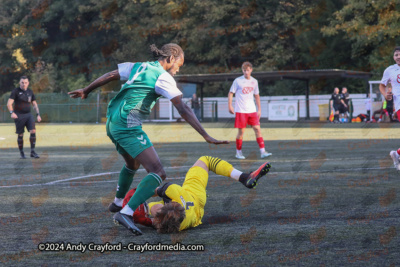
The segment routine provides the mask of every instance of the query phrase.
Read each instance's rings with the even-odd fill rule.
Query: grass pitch
[[[393,167],[389,152],[399,146],[399,128],[394,124],[361,124],[335,125],[314,123],[264,123],[262,127],[267,150],[274,154],[270,159],[272,168],[268,176],[261,179],[255,190],[250,190],[228,178],[210,174],[207,190],[208,197],[202,225],[175,235],[159,235],[153,229],[141,227],[145,235],[136,238],[123,228],[114,225],[107,206],[113,199],[119,171],[124,164],[105,133],[105,125],[85,124],[75,125],[37,125],[37,152],[41,155],[40,159],[19,160],[13,124],[3,124],[0,128],[1,154],[0,205],[0,263],[9,266],[41,265],[46,266],[68,265],[91,266],[152,266],[156,265],[193,266],[394,266],[400,265],[400,227],[399,174]],[[181,184],[189,167],[202,155],[216,156],[228,161],[242,171],[252,171],[262,163],[252,129],[247,129],[243,150],[246,160],[234,159],[236,130],[228,123],[203,124],[212,137],[230,140],[232,144],[221,146],[207,145],[188,124],[145,124],[144,129],[154,144],[171,182]],[[96,244],[146,244],[200,244],[205,246],[205,251],[148,251],[141,253],[128,250],[102,253],[95,251],[78,252],[54,251],[39,252],[38,243],[47,243]],[[142,168],[134,178],[133,187],[146,175]],[[28,135],[25,134],[25,153],[29,151]]]

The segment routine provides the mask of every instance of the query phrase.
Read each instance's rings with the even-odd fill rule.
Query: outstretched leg
[[[122,155],[124,159],[126,164],[123,166],[120,172],[119,177],[116,193],[116,195],[114,201],[110,204],[109,209],[112,212],[117,212],[121,210],[122,208],[123,200],[131,185],[133,181],[133,178],[137,170],[140,166],[140,164],[137,160],[133,159],[128,153]]]
[[[138,185],[135,193],[128,203],[128,205],[123,208],[120,212],[129,215],[133,215],[133,211],[136,210],[139,205],[143,203],[153,195],[155,190],[167,176],[164,170],[157,154],[154,147],[150,147],[138,155],[134,160],[137,164],[141,164],[145,168],[148,173],[148,175],[144,177]]]
[[[240,182],[244,185],[249,188],[253,188],[256,186],[257,182],[260,178],[268,173],[272,165],[268,162],[261,165],[256,171],[249,173],[244,173],[236,169],[228,162],[218,158],[209,156],[203,156],[196,162],[194,166],[198,166],[203,168],[207,171],[209,170],[219,175],[229,177],[236,180]]]
[[[136,209],[149,198],[154,195],[155,190],[162,182],[166,178],[166,174],[161,163],[157,154],[153,146],[151,146],[139,154],[134,160],[136,162],[140,164],[145,168],[148,173],[148,175],[144,177],[138,185],[135,193],[129,201],[127,205],[119,212],[114,215],[114,222],[122,225],[136,235],[141,235],[142,233],[139,228],[136,227],[133,220],[133,214]]]

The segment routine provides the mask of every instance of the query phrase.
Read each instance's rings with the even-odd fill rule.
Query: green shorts
[[[130,128],[125,128],[111,122],[107,119],[106,129],[107,135],[112,141],[115,145],[117,150],[121,155],[128,154],[134,158],[135,158],[142,152],[146,149],[153,146],[153,145],[145,132],[143,131],[141,126],[138,126]]]

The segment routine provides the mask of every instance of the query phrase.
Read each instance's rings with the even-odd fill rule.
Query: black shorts
[[[24,128],[26,127],[28,131],[35,129],[35,121],[33,115],[30,113],[27,113],[23,114],[17,114],[18,118],[14,120],[16,127],[16,133],[19,134],[25,133],[24,132]]]
[[[333,109],[334,107],[335,112],[338,111],[341,113],[341,104],[333,104]]]
[[[348,106],[347,104],[347,107],[342,104],[341,106],[340,104],[340,110],[339,108],[340,112],[341,113],[345,113],[349,111]]]

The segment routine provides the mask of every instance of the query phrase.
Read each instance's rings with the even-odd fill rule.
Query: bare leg
[[[255,133],[256,137],[257,138],[258,138],[262,137],[260,125],[253,125],[252,127]]]
[[[161,163],[157,153],[154,148],[155,147],[150,147],[145,150],[137,156],[134,160],[138,162],[145,168],[148,173],[154,173],[161,177],[162,180],[165,180],[166,176],[166,174]]]

